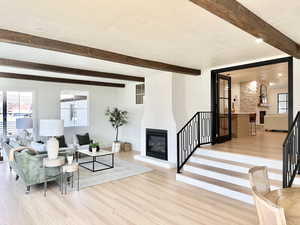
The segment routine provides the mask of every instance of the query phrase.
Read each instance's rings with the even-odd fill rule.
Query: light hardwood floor
[[[282,154],[283,144],[284,140],[288,133],[280,132],[272,132],[258,131],[256,136],[251,136],[239,138],[234,138],[230,141],[212,146],[205,146],[205,148],[209,149],[222,151],[242,154],[274,159],[282,160]]]
[[[42,187],[34,187],[29,195],[24,195],[24,188],[19,180],[17,183],[14,179],[14,175],[10,173],[7,165],[3,162],[0,166],[0,225],[89,225],[121,225],[125,224],[132,225],[192,225],[196,224],[203,225],[257,225],[257,219],[255,211],[253,206],[193,187],[183,183],[175,181],[175,170],[168,170],[146,165],[154,169],[153,171],[140,175],[83,189],[78,192],[74,192],[64,196],[60,195],[56,185],[49,186],[47,197],[43,197],[42,191]],[[133,153],[123,153],[118,157],[133,161]]]
[[[132,225],[191,225],[195,224],[206,225],[257,225],[257,219],[255,210],[253,206],[206,191],[175,180],[175,170],[166,170],[133,160],[134,153],[121,153],[118,157],[153,168],[153,171],[140,175],[83,189],[78,192],[71,193],[62,197],[55,185],[50,186],[47,197],[43,197],[42,187],[34,187],[29,195],[24,195],[24,188],[20,181],[16,182],[14,174],[10,173],[6,163],[0,163],[0,225],[85,225],[90,224],[121,225],[125,224]],[[257,136],[235,139],[226,143],[207,147],[215,150],[238,153],[276,159],[281,159],[282,143],[286,135],[285,133],[279,133],[259,132]]]

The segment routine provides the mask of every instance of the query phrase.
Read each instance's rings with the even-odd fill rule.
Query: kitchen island
[[[250,126],[250,115],[254,113],[238,112],[240,113],[232,113],[232,137],[235,138],[245,137],[249,136]]]

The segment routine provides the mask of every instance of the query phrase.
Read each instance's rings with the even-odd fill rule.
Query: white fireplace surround
[[[143,117],[141,124],[141,153],[134,158],[144,161],[160,166],[167,168],[174,168],[176,164],[177,159],[176,136],[176,132],[177,128],[173,113],[173,74],[168,72],[161,72],[157,71],[156,73],[146,77],[145,80],[144,112]],[[151,157],[146,156],[146,128],[153,129],[168,130],[168,161],[158,159]]]

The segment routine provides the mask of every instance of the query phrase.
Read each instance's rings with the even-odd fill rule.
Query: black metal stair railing
[[[295,177],[299,171],[300,163],[300,113],[299,111],[295,119],[291,128],[288,133],[283,145],[283,188],[287,188],[292,186]]]
[[[211,134],[212,112],[197,112],[188,122],[177,134],[177,171],[179,174],[184,165],[194,153],[199,146],[206,144],[210,144],[212,141]]]

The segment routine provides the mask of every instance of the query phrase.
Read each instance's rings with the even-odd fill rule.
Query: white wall
[[[133,150],[138,151],[140,151],[140,147],[141,143],[140,139],[141,123],[143,115],[144,108],[144,104],[136,104],[135,88],[136,84],[135,83],[133,84],[128,84],[125,89],[118,89],[117,92],[118,105],[120,109],[128,111],[128,124],[120,128],[120,140],[122,141],[131,143],[132,145]]]
[[[61,90],[78,90],[89,91],[90,99],[90,131],[92,136],[106,144],[110,144],[114,138],[115,133],[104,114],[108,106],[117,106],[129,112],[129,123],[120,129],[120,140],[132,143],[133,149],[139,151],[143,150],[144,140],[142,121],[145,111],[152,122],[143,124],[151,128],[163,128],[167,126],[175,128],[177,132],[197,111],[211,111],[211,70],[216,68],[209,68],[202,70],[202,76],[193,76],[155,71],[156,70],[147,70],[145,86],[146,86],[146,95],[144,102],[152,102],[148,105],[135,105],[135,83],[127,84],[125,89],[67,84],[59,84],[31,81],[25,81],[9,79],[0,79],[0,89],[17,90],[29,90],[35,93],[35,103],[34,116],[36,119],[43,118],[59,118],[59,96]],[[294,59],[294,110],[300,110],[300,60]],[[76,133],[82,133],[88,130],[87,128],[67,128],[65,133],[69,142],[71,136]],[[244,62],[240,62],[233,65],[224,65],[217,68],[220,68],[261,61],[270,59],[271,58]],[[171,147],[176,142],[172,141]],[[278,56],[277,58],[284,56]]]
[[[258,62],[277,58],[286,57],[286,55],[278,55],[277,57],[256,59],[256,60],[247,61],[235,63],[233,64],[221,65],[217,67],[209,68],[203,68],[201,76],[189,76],[185,75],[183,80],[180,85],[185,93],[183,93],[186,99],[185,102],[186,120],[192,116],[195,112],[200,111],[211,111],[211,71],[217,69],[234,66],[245,64]],[[294,85],[300,84],[300,77],[296,75],[300,73],[300,60],[294,59]],[[298,97],[296,97],[297,92],[297,88],[293,88],[296,93],[294,93],[294,103],[298,105],[300,111],[300,88],[298,87]]]
[[[146,73],[144,105],[135,105],[135,84],[129,85],[125,88],[125,91],[121,90],[118,91],[119,107],[128,110],[129,114],[129,123],[121,129],[121,140],[131,142],[133,145],[134,150],[143,152],[145,148],[145,138],[144,131],[146,127],[151,128],[163,129],[173,123],[169,120],[173,120],[177,131],[198,111],[211,111],[211,70],[226,67],[243,64],[261,61],[269,59],[260,59],[252,61],[237,63],[233,65],[226,65],[215,68],[204,69],[201,76],[192,76],[180,74],[174,74],[150,70]],[[146,116],[147,118],[147,122],[143,121]],[[172,145],[177,142],[172,141]],[[283,57],[282,55],[275,58]],[[238,87],[236,92],[239,93]],[[300,70],[300,62],[299,64],[299,72]]]
[[[176,86],[176,98],[180,104],[177,104],[177,113],[181,111],[178,126],[178,130],[198,111],[210,111],[211,99],[210,100],[211,93],[211,89],[210,87],[211,83],[211,79],[210,70],[206,69],[202,71],[202,76],[193,76],[180,74],[176,74],[182,78],[177,78]],[[179,114],[175,117],[179,118]],[[179,109],[183,107],[185,109]]]
[[[143,120],[142,118],[140,137],[141,143],[140,147],[141,155],[146,156],[146,128],[168,130],[168,161],[172,162],[176,162],[176,148],[176,123],[174,118],[173,97],[173,74],[169,72],[154,71],[145,77],[145,88],[144,107]]]
[[[278,114],[278,94],[281,93],[288,93],[288,88],[273,88],[269,86],[268,87],[268,100],[270,107],[266,110],[267,112],[267,114]]]
[[[9,79],[0,78],[0,90],[30,91],[34,92],[34,107],[33,112],[35,131],[37,131],[39,119],[55,119],[60,117],[60,106],[59,102],[60,98],[60,92],[63,90],[80,90],[89,92],[89,127],[75,128],[65,128],[65,135],[68,143],[72,143],[72,136],[77,133],[90,132],[91,136],[95,138],[98,141],[102,142],[106,145],[110,145],[114,137],[114,131],[104,114],[107,107],[116,105],[117,88],[103,87],[81,85],[67,84],[32,81]]]
[[[294,114],[296,115],[299,110],[300,112],[300,60],[294,58],[293,62],[294,74],[294,79],[293,81],[294,85],[293,89],[294,95],[293,94],[294,100],[293,98],[294,106]]]

